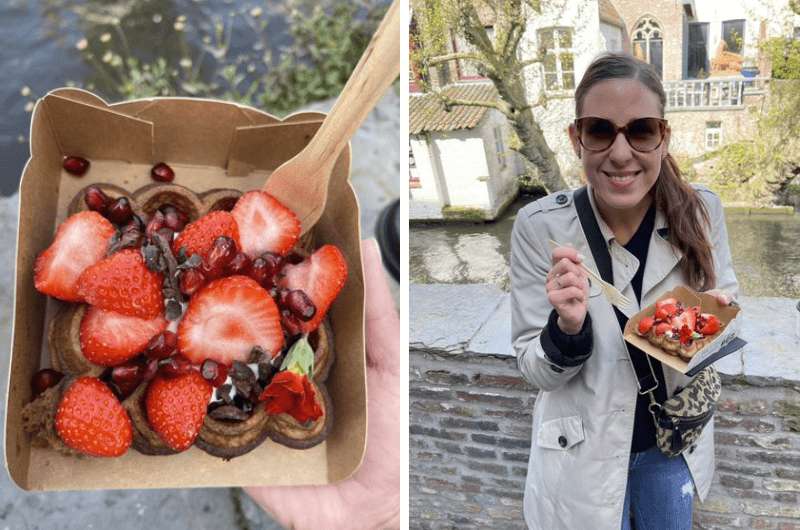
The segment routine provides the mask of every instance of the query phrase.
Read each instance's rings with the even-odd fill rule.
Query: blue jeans
[[[632,453],[629,462],[629,472],[621,526],[622,530],[690,530],[692,526],[692,517],[694,484],[684,458],[680,456],[669,458],[655,446],[649,450],[639,453]]]

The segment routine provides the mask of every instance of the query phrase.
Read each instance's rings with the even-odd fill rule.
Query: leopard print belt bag
[[[670,457],[679,455],[688,448],[692,447],[699,437],[705,425],[712,419],[721,390],[721,383],[719,375],[713,367],[709,366],[700,372],[683,388],[676,391],[673,396],[667,399],[661,404],[657,403],[652,391],[648,392],[650,402],[649,409],[655,421],[657,445],[662,453]]]

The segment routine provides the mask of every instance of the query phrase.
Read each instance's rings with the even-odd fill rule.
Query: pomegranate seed
[[[228,369],[226,365],[218,363],[210,359],[206,359],[202,364],[200,369],[202,377],[210,382],[213,387],[218,387],[225,383],[228,375]]]
[[[250,258],[245,253],[239,252],[227,265],[225,268],[225,273],[229,275],[248,275],[252,262]]]
[[[159,364],[159,359],[152,359],[148,358],[143,371],[142,380],[148,383],[155,376],[158,370]]]
[[[143,380],[144,370],[143,366],[138,362],[134,361],[118,366],[114,367],[111,373],[111,380],[116,386],[119,391],[121,399],[124,399],[132,394]]]
[[[301,324],[298,318],[293,315],[288,309],[283,309],[281,312],[281,322],[283,327],[290,337],[302,333],[302,329]]]
[[[163,205],[159,211],[163,214],[164,220],[164,225],[176,232],[180,232],[184,228],[188,221],[188,217],[182,211],[171,205]]]
[[[180,289],[182,293],[188,296],[192,295],[205,283],[206,279],[203,273],[197,268],[193,268],[189,269],[186,269],[181,272],[180,279]]]
[[[150,359],[164,359],[175,353],[177,346],[177,335],[173,332],[167,330],[152,338],[147,345],[144,352]]]
[[[284,306],[292,312],[292,314],[301,320],[308,321],[312,319],[316,312],[316,308],[314,304],[304,291],[300,290],[292,290],[287,293],[284,300],[284,295],[285,290],[281,292],[281,301]]]
[[[153,235],[159,230],[165,226],[165,217],[162,212],[157,210],[148,222],[145,231],[147,237],[152,239]]]
[[[159,372],[167,377],[175,377],[197,369],[186,357],[179,353],[159,362]]]
[[[268,271],[268,266],[266,262],[262,257],[254,259],[249,270],[248,275],[261,285],[263,286],[268,283],[271,283],[270,277]]]
[[[238,203],[238,198],[229,197],[229,198],[223,199],[216,203],[214,207],[215,210],[226,211],[231,211],[234,207],[237,201]]]
[[[63,168],[70,174],[78,176],[83,176],[89,168],[90,162],[82,157],[72,156],[64,156],[62,164]]]
[[[151,178],[159,182],[171,182],[174,180],[175,174],[171,167],[164,163],[165,162],[161,162],[152,167],[151,172]]]
[[[31,381],[31,387],[34,398],[48,389],[58,384],[63,377],[62,373],[52,369],[42,369],[35,373]]]
[[[237,252],[235,242],[230,238],[226,236],[218,236],[215,240],[212,248],[203,262],[202,266],[204,275],[209,279],[214,279],[222,275],[225,268],[234,258]]]
[[[282,267],[284,263],[284,258],[281,256],[270,252],[266,252],[261,256],[265,261],[268,267],[268,275],[271,277],[278,273]]]
[[[84,200],[89,210],[96,211],[104,215],[111,201],[111,199],[104,193],[100,187],[93,185],[86,189],[84,196]]]
[[[286,262],[287,261],[291,264],[298,264],[305,260],[304,259],[301,255],[295,252],[291,252],[286,258]]]
[[[129,200],[125,197],[120,197],[113,201],[107,209],[106,216],[109,220],[118,225],[123,225],[130,221],[133,215],[133,212]]]

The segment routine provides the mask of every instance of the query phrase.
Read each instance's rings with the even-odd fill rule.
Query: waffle
[[[331,429],[333,418],[332,404],[325,383],[334,359],[333,337],[328,318],[309,337],[315,359],[312,383],[323,415],[315,421],[302,425],[288,414],[268,415],[261,403],[255,403],[252,410],[241,419],[214,419],[208,413],[194,445],[208,453],[227,460],[248,453],[269,438],[280,444],[299,449],[311,447],[324,441]],[[81,322],[89,305],[56,301],[58,308],[48,327],[48,340],[51,367],[67,375],[58,385],[47,390],[23,409],[23,424],[36,446],[48,446],[68,455],[78,455],[59,439],[54,426],[54,417],[64,391],[76,376],[87,375],[101,378],[110,369],[91,362],[82,354],[80,339]],[[242,193],[232,189],[214,189],[198,195],[181,185],[154,183],[130,193],[118,186],[110,184],[96,184],[110,197],[128,196],[134,213],[146,220],[162,206],[169,204],[181,210],[191,223],[211,211],[222,210],[230,211]],[[133,449],[148,455],[167,455],[175,453],[150,426],[144,405],[149,382],[143,382],[121,403],[131,417],[133,428]],[[292,252],[306,258],[314,247],[310,232],[302,237]],[[83,199],[86,188],[75,196],[68,206],[68,216],[88,209]]]

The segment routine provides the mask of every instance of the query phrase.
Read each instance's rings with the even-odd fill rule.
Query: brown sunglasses
[[[658,148],[664,140],[668,121],[660,118],[648,117],[635,119],[620,127],[609,120],[597,117],[583,117],[575,120],[574,124],[578,133],[578,139],[582,147],[590,151],[603,151],[611,147],[621,131],[631,147],[635,150],[641,152],[649,152]]]

